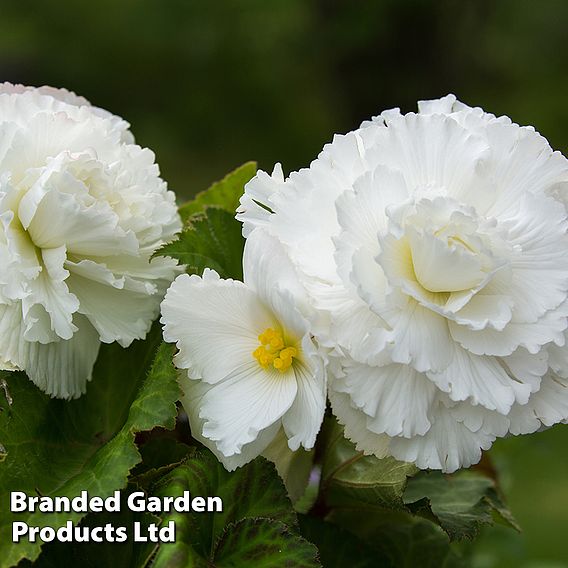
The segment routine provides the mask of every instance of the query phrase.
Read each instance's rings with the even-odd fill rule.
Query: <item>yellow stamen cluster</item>
[[[293,358],[297,356],[297,348],[286,346],[282,335],[279,331],[269,328],[258,336],[260,346],[253,352],[253,356],[262,368],[266,369],[271,365],[280,372],[284,372],[291,367]]]

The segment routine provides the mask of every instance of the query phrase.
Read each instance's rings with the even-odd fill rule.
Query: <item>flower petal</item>
[[[441,316],[423,307],[412,298],[407,298],[407,305],[399,311],[398,316],[389,322],[393,328],[390,337],[391,345],[390,349],[392,360],[399,363],[412,365],[416,370],[422,372],[443,370],[450,364],[453,353],[453,343],[449,333],[447,320]]]
[[[78,328],[71,339],[44,344],[36,343],[29,343],[28,359],[25,366],[25,371],[33,382],[42,390],[51,396],[68,399],[77,398],[86,392],[86,383],[91,380],[93,367],[97,357],[100,345],[98,334],[92,325],[85,317],[78,315],[73,319]]]
[[[450,247],[441,239],[432,234],[421,232],[409,227],[407,231],[414,271],[418,282],[426,289],[432,292],[457,292],[474,288],[478,286],[485,279],[486,273],[483,269],[482,258],[463,247]]]
[[[43,249],[59,247],[65,245],[70,254],[100,257],[122,253],[138,254],[138,243],[134,233],[124,231],[118,226],[119,219],[108,203],[96,202],[87,206],[82,205],[74,194],[63,192],[60,181],[57,186],[51,186],[48,191],[44,186],[39,186],[43,193],[37,197],[38,202],[32,204],[30,200],[34,198],[33,188],[28,191],[20,204],[20,217],[29,219],[26,227],[35,245]]]
[[[354,192],[345,192],[336,200],[337,217],[342,230],[341,234],[336,239],[336,245],[339,249],[345,242],[356,243],[351,252],[361,247],[366,247],[378,254],[378,233],[386,231],[388,218],[386,214],[387,208],[408,198],[408,190],[401,172],[381,165],[371,172],[367,172],[354,182]]]
[[[468,303],[455,313],[452,318],[458,325],[464,325],[470,329],[479,330],[489,327],[494,329],[501,330],[511,321],[513,311],[512,310],[514,303],[510,295],[492,295],[480,293],[471,298]]]
[[[390,438],[386,435],[377,434],[368,430],[365,414],[353,405],[348,395],[337,391],[331,386],[328,393],[333,412],[339,423],[343,425],[345,437],[355,444],[357,450],[362,451],[367,455],[372,454],[379,458],[383,458],[389,454],[389,442]]]
[[[305,313],[309,311],[309,303],[306,290],[300,282],[295,268],[280,241],[261,228],[252,232],[247,239],[243,255],[243,271],[245,284],[256,292],[260,300],[270,307],[279,315],[280,302],[275,296],[275,290],[282,290],[293,299],[293,304]]]
[[[568,314],[568,301],[564,301],[557,309],[546,312],[543,317],[533,323],[517,323],[512,321],[502,330],[488,328],[476,331],[450,321],[449,327],[452,338],[473,354],[480,355],[509,356],[521,346],[532,354],[538,353],[542,347],[548,343],[553,342],[560,345],[564,343],[564,332],[568,326],[567,318]]]
[[[245,191],[240,200],[240,204],[237,210],[236,218],[243,223],[243,235],[246,239],[254,229],[258,227],[267,227],[269,217],[272,213],[271,206],[273,206],[271,201],[272,195],[279,192],[284,184],[284,178],[281,165],[276,164],[271,175],[261,170],[258,171],[254,178],[245,185]]]
[[[556,374],[563,378],[568,378],[568,343],[565,338],[565,341],[563,345],[559,346],[552,344],[547,347],[548,355],[548,363],[555,374]],[[564,333],[566,339],[566,332],[565,334]]]
[[[98,335],[88,320],[83,316],[76,314],[73,320],[77,329],[70,340],[60,340],[45,344],[24,340],[22,312],[21,306],[17,303],[10,306],[0,306],[0,335],[3,339],[0,355],[0,368],[11,370],[23,370],[36,385],[49,395],[69,399],[78,397],[86,391],[86,384],[91,379],[92,371],[100,346]]]
[[[557,308],[566,297],[568,290],[568,257],[566,253],[568,243],[566,210],[562,203],[550,198],[525,194],[517,203],[517,210],[502,224],[508,228],[508,240],[513,246],[511,261],[513,276],[507,292],[514,299],[515,305],[513,320],[517,323],[534,323],[548,311]]]
[[[79,310],[79,300],[75,294],[70,291],[68,284],[69,271],[64,268],[67,256],[65,245],[58,248],[44,249],[40,252],[43,267],[38,277],[28,282],[30,293],[23,298],[22,303],[24,318],[27,324],[25,336],[28,341],[39,341],[44,343],[59,338],[67,340],[72,337],[77,328],[73,323],[73,314]],[[36,321],[43,309],[48,317],[35,326]],[[49,333],[49,329],[53,331],[55,335]],[[46,341],[46,331],[48,340]]]
[[[411,113],[404,116],[390,112],[385,118],[386,129],[380,129],[375,146],[369,152],[371,161],[374,157],[374,152],[379,163],[402,173],[409,190],[439,188],[458,189],[465,194],[470,191],[477,180],[476,171],[480,160],[486,158],[489,150],[487,142],[480,136],[467,130],[451,117],[440,115],[423,115]],[[453,196],[459,199],[461,194],[457,192]]]
[[[282,423],[287,436],[289,448],[293,451],[297,451],[301,445],[306,449],[312,449],[322,423],[326,405],[326,387],[323,363],[317,356],[315,349],[309,336],[304,336],[302,343],[304,361],[300,361],[293,366],[297,384],[297,393],[293,403],[282,419]]]
[[[343,287],[337,286],[326,286],[322,284],[316,287],[315,285],[309,288],[318,294],[314,298],[314,303],[321,313],[325,313],[331,321],[331,326],[322,316],[319,329],[312,326],[318,338],[319,344],[328,347],[340,346],[348,352],[354,359],[371,364],[379,364],[384,358],[381,354],[385,347],[388,339],[385,322],[369,308],[360,297]]]
[[[449,94],[438,99],[426,100],[418,101],[419,114],[450,114],[453,110],[456,102],[456,98],[454,94]]]
[[[492,122],[486,126],[485,133],[491,148],[491,173],[495,190],[493,205],[484,213],[497,218],[506,215],[509,210],[516,207],[520,197],[531,193],[542,195],[550,191],[558,184],[568,181],[568,161],[558,152],[553,152],[545,138],[529,127],[520,127],[514,124]]]
[[[478,405],[473,405],[467,402],[460,402],[448,408],[450,413],[458,423],[462,424],[473,433],[480,432],[495,437],[502,437],[507,435],[510,423],[509,417],[494,411],[489,410],[482,406]]]
[[[515,386],[523,390],[522,398],[527,399],[531,390],[529,385],[522,385],[508,375],[505,369],[501,366],[496,358],[473,355],[458,346],[454,346],[454,355],[448,368],[439,372],[428,372],[428,377],[443,391],[449,394],[450,398],[455,401],[461,401],[468,400],[474,405],[480,404],[490,410],[496,410],[502,414],[507,414],[515,401]]]
[[[568,380],[550,372],[542,380],[539,391],[532,395],[527,404],[514,406],[509,416],[510,420],[510,432],[514,435],[533,433],[542,427],[549,427],[557,423],[568,423]]]
[[[155,285],[123,276],[117,277],[103,265],[89,260],[83,260],[76,263],[67,260],[66,265],[71,274],[67,281],[70,288],[80,301],[79,312],[87,316],[99,333],[102,342],[109,343],[116,341],[126,348],[136,339],[144,338],[158,313],[160,297]]]
[[[291,406],[298,390],[297,382],[291,369],[283,374],[271,368],[262,369],[255,360],[237,367],[223,380],[215,384],[203,397],[199,416],[205,420],[202,435],[215,441],[220,452],[227,456],[240,453],[242,447],[256,439],[261,431],[278,422]]]
[[[431,426],[428,416],[429,410],[436,394],[436,387],[426,376],[407,366],[394,364],[377,367],[361,364],[346,358],[342,366],[345,377],[334,379],[333,388],[339,392],[348,394],[353,405],[365,413],[367,428],[372,432],[394,436],[410,437],[425,434]]]
[[[395,458],[415,463],[420,469],[437,469],[447,473],[451,473],[462,467],[468,467],[478,462],[481,458],[481,450],[488,450],[495,439],[494,435],[488,434],[480,430],[474,433],[462,423],[456,420],[444,403],[440,401],[432,414],[433,426],[424,436],[417,436],[410,438],[392,437],[389,448]]]
[[[24,337],[24,333],[22,307],[20,302],[15,302],[9,305],[0,304],[0,336],[3,340],[0,344],[0,368],[4,370],[23,370],[27,362],[28,350],[27,342]]]
[[[240,453],[227,457],[217,448],[216,442],[203,436],[203,427],[205,420],[199,416],[203,398],[208,391],[215,386],[201,381],[180,377],[183,394],[181,399],[182,405],[187,414],[189,419],[192,437],[199,441],[211,450],[228,471],[232,471],[251,461],[263,453],[272,442],[282,426],[277,422],[260,432],[255,440],[243,446]]]

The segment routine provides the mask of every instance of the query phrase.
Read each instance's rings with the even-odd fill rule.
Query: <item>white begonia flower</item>
[[[389,454],[420,466],[449,472],[476,463],[497,437],[530,432],[568,419],[568,349],[565,338],[568,312],[568,252],[567,221],[568,161],[530,127],[523,127],[458,102],[453,95],[419,103],[419,112],[402,115],[398,109],[387,111],[345,136],[336,136],[309,167],[284,178],[278,166],[271,177],[262,171],[247,185],[237,217],[244,222],[243,235],[261,225],[284,244],[316,308],[327,317],[327,324],[313,329],[320,343],[332,348],[329,394],[334,412],[360,450],[380,456]]]
[[[326,401],[326,387],[323,361],[310,333],[309,310],[305,291],[300,284],[294,269],[278,241],[259,228],[247,239],[243,258],[244,282],[221,279],[214,270],[206,269],[202,277],[185,274],[177,277],[167,292],[161,307],[165,341],[176,343],[178,350],[173,362],[181,371],[182,402],[190,421],[192,435],[211,449],[229,470],[239,467],[264,452],[282,428],[292,452],[301,447],[312,449],[323,419]]]
[[[173,196],[161,178],[152,152],[135,145],[128,123],[65,90],[16,86],[7,83],[0,85],[0,279],[0,369],[24,370],[33,382],[51,396],[74,399],[85,391],[101,343],[117,342],[125,348],[134,340],[145,336],[156,316],[165,290],[178,272],[174,260],[162,258],[151,260],[152,254],[163,244],[171,240],[182,227]]]

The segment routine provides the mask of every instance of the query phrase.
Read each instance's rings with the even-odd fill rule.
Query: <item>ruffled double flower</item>
[[[308,168],[284,178],[278,166],[271,176],[261,171],[248,185],[238,213],[246,236],[260,227],[281,241],[317,314],[310,327],[320,347],[329,350],[329,396],[334,412],[358,448],[378,456],[391,455],[422,467],[451,471],[475,463],[498,436],[532,432],[568,418],[568,368],[565,341],[568,311],[568,251],[566,197],[568,161],[533,130],[464,105],[451,96],[419,104],[419,114],[388,111],[345,136],[337,136]]]
[[[34,383],[51,396],[74,398],[84,393],[101,343],[117,342],[126,348],[133,340],[144,337],[158,314],[160,300],[178,271],[174,260],[162,258],[151,260],[152,254],[164,243],[172,240],[181,227],[173,195],[160,177],[153,153],[136,145],[125,121],[91,105],[87,101],[67,91],[44,87],[39,89],[3,84],[0,88],[0,344],[0,369],[25,370]]]

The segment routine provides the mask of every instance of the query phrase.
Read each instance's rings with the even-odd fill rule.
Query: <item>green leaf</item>
[[[333,418],[328,417],[324,423],[322,434],[323,461],[322,466],[321,497],[327,507],[353,506],[354,503],[362,503],[391,508],[404,508],[402,496],[408,477],[417,471],[414,465],[398,461],[390,457],[379,459],[373,456],[366,456],[361,452],[357,451],[354,445],[344,437],[342,428]]]
[[[408,567],[420,566],[427,568],[460,566],[459,557],[451,546],[448,536],[436,523],[408,511],[403,500],[403,494],[409,478],[418,470],[411,464],[400,462],[390,457],[381,459],[358,452],[352,443],[344,438],[342,429],[333,418],[329,417],[325,421],[319,448],[323,453],[320,498],[313,511],[323,513],[326,521],[337,524],[363,541],[374,550],[374,558],[377,566]]]
[[[227,527],[216,546],[214,561],[218,566],[254,566],[260,568],[281,568],[285,566],[293,566],[299,568],[310,568],[320,566],[317,560],[317,550],[315,546],[292,532],[283,523],[267,519],[258,519],[247,518]]]
[[[256,173],[256,162],[248,162],[227,175],[223,180],[215,183],[207,190],[197,195],[195,199],[181,206],[179,210],[186,226],[179,239],[162,247],[156,254],[175,258],[185,265],[188,273],[201,274],[206,267],[216,270],[221,277],[242,280],[242,257],[244,246],[241,224],[234,218],[237,207],[245,185]]]
[[[129,510],[126,503],[126,497],[130,491],[124,491],[121,497],[121,507],[120,512],[113,512],[89,513],[81,521],[80,525],[91,529],[109,524],[116,528],[125,526],[129,538],[124,542],[62,542],[54,541],[45,545],[40,556],[33,564],[34,568],[59,568],[63,566],[80,566],[84,568],[91,568],[144,567],[148,565],[155,546],[150,542],[135,542],[133,537],[134,533],[133,523],[138,522],[141,526],[142,535],[151,523],[159,524],[159,519],[150,513],[136,513]]]
[[[299,521],[302,535],[317,546],[322,564],[325,568],[343,568],[347,566],[351,568],[374,568],[385,564],[385,557],[381,558],[380,553],[349,532],[329,522],[324,521],[316,517],[304,515],[299,515]]]
[[[137,341],[126,351],[116,344],[102,346],[86,396],[70,401],[51,399],[36,388],[23,373],[5,374],[13,399],[11,408],[5,402],[0,417],[0,441],[7,450],[6,460],[0,465],[0,567],[14,566],[22,558],[34,559],[39,555],[41,544],[22,541],[16,544],[11,542],[11,525],[14,520],[24,521],[30,525],[59,527],[69,520],[77,522],[85,515],[78,513],[9,513],[9,491],[25,491],[30,495],[55,495],[75,497],[84,489],[92,495],[105,497],[126,486],[129,471],[141,460],[134,441],[135,433],[157,427],[174,428],[179,389],[171,359],[174,346],[164,344],[156,351],[161,335],[156,325],[145,341]]]
[[[444,475],[439,472],[422,472],[409,481],[404,494],[404,502],[408,504],[419,503],[424,499],[428,503],[432,512],[442,527],[452,539],[474,538],[477,534],[481,525],[493,523],[496,515],[506,524],[518,528],[512,516],[502,502],[497,492],[494,481],[477,471],[469,471],[465,470],[452,475]]]
[[[190,514],[184,513],[163,513],[163,525],[172,520],[176,523],[176,542],[159,545],[153,566],[233,566],[237,558],[249,558],[258,554],[269,553],[265,563],[258,566],[315,566],[316,549],[296,534],[297,520],[283,484],[272,463],[260,457],[232,473],[227,472],[210,451],[199,449],[186,462],[161,479],[154,487],[153,494],[163,497],[182,495],[184,490],[189,490],[192,496],[219,496],[223,502],[223,512]],[[273,546],[279,547],[282,551],[279,556],[281,564],[274,564]]]
[[[215,205],[225,210],[234,215],[239,204],[239,200],[244,191],[245,184],[256,174],[257,168],[257,163],[252,161],[244,164],[230,173],[221,180],[215,183],[208,189],[196,195],[194,199],[180,206],[179,211],[183,221],[187,221],[193,214],[204,212],[207,206]]]
[[[329,521],[336,523],[353,533],[375,549],[378,562],[374,565],[396,568],[456,568],[463,566],[460,556],[450,543],[447,534],[436,524],[428,520],[401,510],[383,509],[361,506],[333,510],[328,517]]]
[[[212,207],[208,207],[205,212],[193,217],[188,221],[188,225],[178,240],[164,246],[156,254],[164,256],[169,256],[178,260],[187,266],[187,272],[201,274],[206,266],[215,270],[223,277],[242,280],[242,257],[244,246],[244,239],[241,233],[241,224],[235,219],[233,214],[223,209]]]
[[[140,443],[140,437],[137,435],[137,442],[142,460],[131,472],[129,481],[141,489],[146,490],[159,479],[180,465],[185,459],[196,447],[179,442],[173,438],[160,436],[144,443]],[[152,433],[157,432],[154,429]]]
[[[142,460],[132,471],[133,476],[154,472],[173,465],[179,465],[187,457],[194,447],[179,441],[173,437],[161,435],[163,431],[155,430],[151,433],[156,435],[141,443],[140,437],[137,437],[137,441]]]

